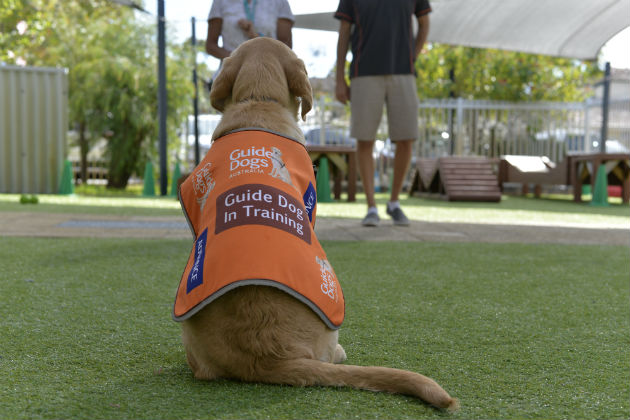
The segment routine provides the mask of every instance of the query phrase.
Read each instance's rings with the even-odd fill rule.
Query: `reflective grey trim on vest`
[[[230,291],[238,287],[252,285],[274,287],[285,292],[305,304],[319,316],[329,329],[336,330],[341,327],[333,325],[323,312],[311,301],[302,295],[285,285],[276,281],[261,279],[251,279],[249,280],[242,280],[231,283],[220,289],[193,308],[188,311],[187,313],[180,317],[175,316],[173,307],[172,317],[176,322],[181,322],[190,318],[202,309],[208,304]]]

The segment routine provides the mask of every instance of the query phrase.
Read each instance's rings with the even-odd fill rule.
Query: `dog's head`
[[[312,107],[312,90],[304,64],[291,49],[281,42],[270,38],[255,38],[240,45],[230,56],[224,60],[219,74],[213,83],[210,95],[212,106],[222,113],[230,103],[236,103],[248,100],[267,100],[277,102],[289,109],[297,115],[298,107],[301,106],[301,116],[303,120]]]

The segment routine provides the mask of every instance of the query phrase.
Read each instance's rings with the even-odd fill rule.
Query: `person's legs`
[[[364,76],[353,78],[351,82],[351,136],[357,140],[357,155],[359,170],[368,208],[368,213],[361,223],[365,226],[378,226],[379,220],[374,194],[374,175],[375,167],[373,157],[373,149],[375,141],[375,137],[382,114],[385,97],[385,76]]]
[[[364,141],[357,141],[357,149],[359,170],[368,208],[367,214],[362,221],[362,226],[378,226],[380,221],[374,195],[374,165],[373,152],[374,140]]]
[[[412,153],[413,139],[409,140],[401,140],[396,142],[396,147],[394,159],[394,166],[392,186],[390,197],[390,201],[394,202],[398,201],[400,192],[402,191],[403,184],[411,161]]]
[[[373,152],[374,140],[366,141],[368,140],[361,140],[357,142],[358,162],[359,170],[362,182],[364,192],[365,192],[368,209],[376,206],[374,195],[374,165]]]
[[[386,96],[389,127],[391,140],[395,142],[396,146],[394,161],[394,170],[390,200],[387,206],[387,214],[391,216],[395,224],[404,226],[409,225],[409,221],[400,208],[398,200],[411,160],[414,139],[418,138],[418,100],[416,90],[415,77],[411,75],[392,75],[387,78]]]

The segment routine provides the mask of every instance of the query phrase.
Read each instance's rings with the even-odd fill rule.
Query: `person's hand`
[[[240,28],[250,39],[253,38],[257,37],[257,35],[255,31],[254,32],[254,27],[253,22],[250,21],[246,19],[241,19],[237,22]]]
[[[414,59],[414,64],[417,61],[420,56],[420,55],[424,55],[428,54],[428,50],[426,48],[422,48],[419,52],[416,53]]]
[[[237,22],[239,26],[243,31],[248,32],[252,27],[252,22],[246,19],[241,19]]]
[[[336,87],[335,91],[336,99],[343,104],[346,104],[350,99],[350,89],[344,77],[340,80],[338,79],[336,83]]]

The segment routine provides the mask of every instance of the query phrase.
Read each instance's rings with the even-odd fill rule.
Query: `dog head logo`
[[[320,270],[322,281],[320,288],[323,293],[336,302],[338,300],[337,291],[337,286],[336,277],[330,264],[327,259],[323,259],[316,256],[315,259],[317,263],[320,267]]]
[[[211,163],[209,162],[193,173],[192,182],[194,191],[197,202],[200,206],[202,211],[204,207],[209,194],[216,184],[216,183],[212,175]]]
[[[281,150],[276,147],[272,147],[272,153],[270,158],[272,163],[272,171],[268,174],[283,181],[290,185],[292,185],[291,177],[288,169],[282,158],[283,154]]]

